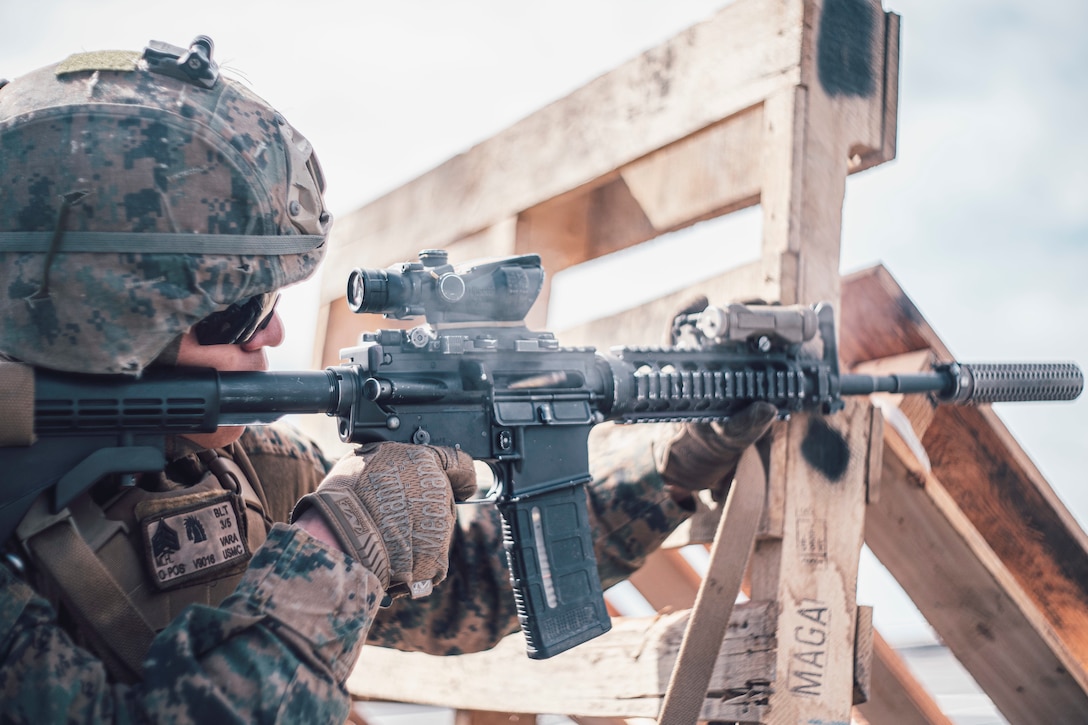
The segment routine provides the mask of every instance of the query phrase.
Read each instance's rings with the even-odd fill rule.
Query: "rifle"
[[[491,468],[497,481],[491,497],[500,512],[518,615],[531,658],[549,658],[610,629],[590,536],[584,485],[590,481],[587,444],[590,428],[602,422],[722,421],[757,399],[774,403],[783,418],[801,410],[830,414],[844,407],[842,396],[876,392],[928,393],[941,403],[970,404],[1007,401],[1076,399],[1083,387],[1083,373],[1075,363],[936,365],[932,372],[882,376],[840,374],[832,307],[731,305],[676,317],[673,330],[685,346],[614,348],[606,355],[590,347],[562,348],[552,333],[530,331],[523,321],[543,285],[544,274],[538,254],[480,261],[453,268],[444,250],[427,250],[417,260],[384,269],[356,269],[349,275],[347,299],[352,311],[402,319],[425,316],[427,325],[363,333],[359,345],[342,351],[343,364],[308,372],[220,372],[202,369],[147,370],[141,378],[61,374],[35,370],[34,445],[0,448],[0,465],[8,480],[0,496],[0,540],[6,540],[34,501],[44,491],[55,514],[104,476],[161,471],[165,436],[214,430],[223,425],[267,424],[289,414],[324,413],[337,419],[340,440],[353,443],[386,441],[459,447]]]

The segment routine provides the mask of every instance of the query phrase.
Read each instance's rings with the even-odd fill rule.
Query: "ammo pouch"
[[[87,492],[58,514],[49,513],[45,495],[37,500],[15,532],[54,601],[65,604],[86,644],[100,656],[117,682],[134,682],[141,679],[141,665],[153,637],[192,603],[216,606],[234,590],[254,550],[264,542],[270,524],[264,514],[266,507],[251,465],[239,446],[230,447],[236,461],[210,450],[197,454],[207,470],[194,486],[156,493],[134,486],[120,489],[111,499],[99,505]]]

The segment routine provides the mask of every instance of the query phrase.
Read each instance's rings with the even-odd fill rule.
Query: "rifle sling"
[[[112,653],[127,672],[127,679],[137,680],[142,669],[142,662],[155,635],[154,630],[84,539],[78,533],[70,517],[63,517],[23,541],[30,551],[36,564],[57,586],[76,614],[96,635],[100,643]]]
[[[664,698],[658,722],[670,725],[694,725],[699,718],[708,690],[713,669],[723,642],[729,621],[754,544],[766,496],[766,476],[760,454],[755,446],[749,446],[740,459],[734,481],[726,500],[711,550],[707,573],[699,589]]]
[[[0,361],[0,447],[31,445],[35,439],[33,430],[34,410],[34,375],[33,368],[21,363]]]

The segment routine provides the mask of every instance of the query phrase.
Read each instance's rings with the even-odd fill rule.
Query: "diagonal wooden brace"
[[[708,570],[699,590],[662,706],[658,722],[662,725],[693,725],[698,720],[707,693],[714,664],[723,641],[729,619],[742,584],[744,574],[752,552],[766,496],[766,472],[756,446],[750,446],[741,457],[733,483],[725,503],[711,550]]]

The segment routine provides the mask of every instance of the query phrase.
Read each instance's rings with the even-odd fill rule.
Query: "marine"
[[[336,462],[287,426],[275,425],[171,437],[164,471],[140,475],[131,486],[111,475],[80,496],[58,517],[36,505],[6,542],[0,574],[0,708],[6,722],[345,722],[351,702],[344,683],[364,643],[450,656],[488,648],[519,627],[498,515],[492,506],[454,507],[477,490],[472,462],[462,451],[391,443],[363,445]],[[324,204],[322,170],[308,141],[260,97],[218,71],[211,40],[202,35],[183,48],[155,41],[142,51],[83,52],[0,86],[0,381],[12,380],[31,368],[74,374],[138,376],[150,368],[188,366],[257,371],[267,369],[266,349],[283,341],[283,323],[276,310],[279,290],[313,275],[324,255],[332,219]],[[592,451],[594,481],[586,488],[595,553],[604,587],[630,576],[692,510],[694,490],[726,490],[741,451],[767,431],[776,411],[758,403],[724,424],[689,424],[601,437],[605,447]]]

